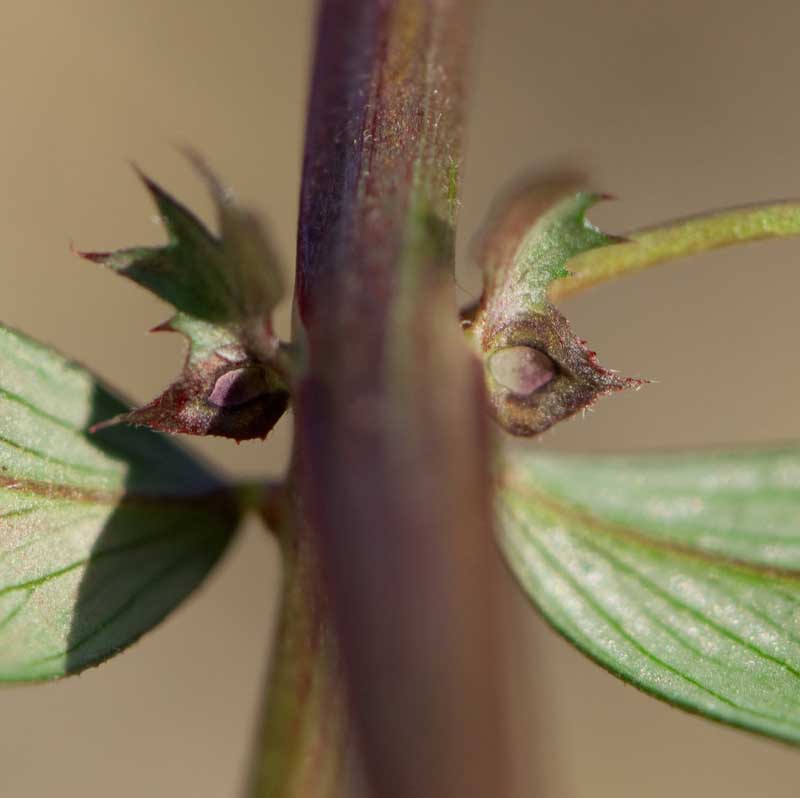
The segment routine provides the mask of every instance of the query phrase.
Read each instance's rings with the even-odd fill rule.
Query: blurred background
[[[241,198],[263,212],[291,274],[313,12],[313,1],[243,0],[4,0],[0,37],[0,275],[0,319],[74,355],[136,400],[149,400],[176,374],[182,355],[178,336],[143,334],[169,312],[142,290],[70,255],[69,244],[99,250],[163,240],[154,212],[127,163],[132,159],[208,219],[211,203],[174,145],[188,143],[202,152]],[[492,195],[508,178],[525,169],[567,163],[585,166],[595,187],[621,198],[592,212],[595,221],[614,233],[718,206],[800,195],[800,105],[797,101],[797,41],[800,7],[796,2],[588,0],[488,1],[479,29],[459,243],[462,254]],[[114,661],[61,684],[0,690],[0,795],[15,798],[181,796],[223,798],[239,794],[256,722],[279,576],[275,548],[257,525],[250,525],[205,587],[161,627]],[[657,381],[641,391],[604,400],[592,413],[556,428],[538,446],[599,450],[796,438],[800,373],[796,358],[799,241],[754,245],[697,258],[594,290],[563,307],[577,332],[589,339],[604,365]],[[711,724],[656,702],[621,684],[571,649],[510,589],[517,660],[511,680],[522,760],[534,774],[522,794],[564,798],[795,795],[799,760],[795,750]],[[187,442],[234,475],[280,474],[287,462],[291,425],[285,420],[265,443]],[[480,290],[476,273],[462,264],[460,297],[465,303]]]

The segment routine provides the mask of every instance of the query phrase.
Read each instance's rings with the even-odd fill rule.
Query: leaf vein
[[[592,598],[591,594],[580,584],[543,545],[532,536],[527,539],[537,548],[544,559],[549,562],[551,569],[561,574],[576,593],[580,597],[625,640],[646,659],[650,661],[658,667],[668,672],[712,697],[738,711],[763,718],[778,723],[785,724],[787,719],[741,705],[684,673],[659,658],[627,631],[622,623],[612,616]]]

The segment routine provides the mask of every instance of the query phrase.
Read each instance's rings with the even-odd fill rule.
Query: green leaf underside
[[[579,192],[559,203],[542,216],[523,239],[515,257],[514,280],[527,295],[527,301],[532,305],[541,305],[546,302],[547,288],[552,281],[567,275],[566,263],[574,256],[616,243],[616,239],[601,232],[586,219],[586,212],[601,199],[601,195]]]
[[[120,427],[89,435],[87,427],[126,408],[86,371],[19,333],[0,328],[0,681],[48,679],[70,674],[110,657],[156,624],[202,581],[229,542],[239,514],[235,504],[218,479],[166,439],[150,431]]]
[[[568,275],[566,263],[578,255],[617,244],[618,239],[599,230],[586,219],[587,211],[604,197],[598,194],[575,190],[570,180],[524,184],[500,202],[501,207],[495,210],[486,224],[477,248],[487,280],[485,303],[502,309],[509,316],[508,305],[513,312],[530,311],[548,305],[547,289],[552,282]],[[528,217],[525,224],[518,217],[527,212],[538,214]],[[550,207],[541,208],[544,201],[550,201]]]
[[[613,673],[661,699],[726,723],[800,743],[800,447],[671,455],[580,457],[511,450],[501,476],[498,503],[503,549],[522,586],[552,624],[577,647]]]
[[[557,300],[598,283],[637,272],[660,263],[727,246],[773,238],[795,236],[800,234],[800,202],[773,203],[718,212],[679,221],[630,234],[625,242],[610,249],[596,249],[579,254],[571,260],[568,267],[571,276],[558,278],[550,287],[550,298]]]
[[[266,436],[288,406],[288,390],[284,376],[273,366],[279,344],[272,331],[271,315],[282,295],[282,282],[277,260],[255,215],[235,205],[203,163],[193,158],[215,197],[221,238],[217,238],[187,209],[147,177],[141,176],[161,215],[169,238],[166,247],[139,247],[108,253],[80,253],[86,258],[104,265],[136,282],[175,307],[176,313],[167,323],[157,326],[155,331],[173,331],[184,335],[189,347],[181,376],[162,394],[146,406],[116,416],[105,423],[126,422],[162,431],[199,435],[217,435],[240,440]]]

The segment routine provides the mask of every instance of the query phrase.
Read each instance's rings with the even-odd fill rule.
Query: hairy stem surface
[[[370,795],[379,798],[467,798],[506,794],[497,669],[502,658],[496,634],[489,433],[481,371],[465,347],[456,317],[453,276],[453,231],[461,157],[460,133],[466,45],[470,24],[470,4],[453,0],[325,0],[321,5],[304,168],[298,248],[296,308],[307,346],[308,368],[298,386],[295,409],[298,456],[294,477],[320,558],[342,656],[344,674]]]
[[[345,704],[337,678],[335,643],[325,619],[325,601],[321,592],[313,548],[307,535],[298,534],[299,522],[292,514],[290,506],[279,501],[271,507],[266,520],[278,538],[282,554],[283,580],[280,612],[265,700],[264,718],[250,785],[250,794],[255,798],[331,798],[337,795],[338,780],[342,772],[347,728],[344,719]]]

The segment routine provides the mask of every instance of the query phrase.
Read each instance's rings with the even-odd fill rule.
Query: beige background
[[[175,336],[144,337],[144,330],[163,319],[167,310],[135,287],[69,255],[69,240],[93,249],[160,241],[152,210],[126,163],[131,157],[206,216],[210,203],[172,144],[188,142],[206,153],[221,174],[268,218],[289,271],[292,259],[312,8],[311,0],[2,0],[0,19],[0,318],[78,356],[136,399],[149,399],[178,367],[181,345]],[[590,169],[597,187],[622,197],[593,216],[616,231],[706,208],[800,194],[797,30],[800,8],[795,2],[673,0],[669,3],[533,0],[493,0],[484,14],[470,127],[462,232],[474,229],[493,191],[520,169],[574,160]],[[255,720],[278,571],[272,546],[258,528],[250,527],[203,591],[163,626],[121,657],[66,684],[0,690],[0,795],[16,798],[182,796],[222,798],[238,794]],[[796,362],[799,243],[783,241],[705,257],[596,290],[565,307],[577,331],[592,340],[606,365],[660,380],[640,392],[607,400],[592,413],[549,434],[548,445],[599,449],[796,437],[800,372]],[[520,746],[539,779],[539,796],[787,796],[796,795],[800,760],[793,750],[707,723],[655,702],[620,684],[564,645],[517,599],[518,713],[536,739]],[[198,447],[236,474],[280,473],[290,436],[285,422],[265,445],[203,442]],[[475,274],[461,273],[465,301],[477,288]]]

